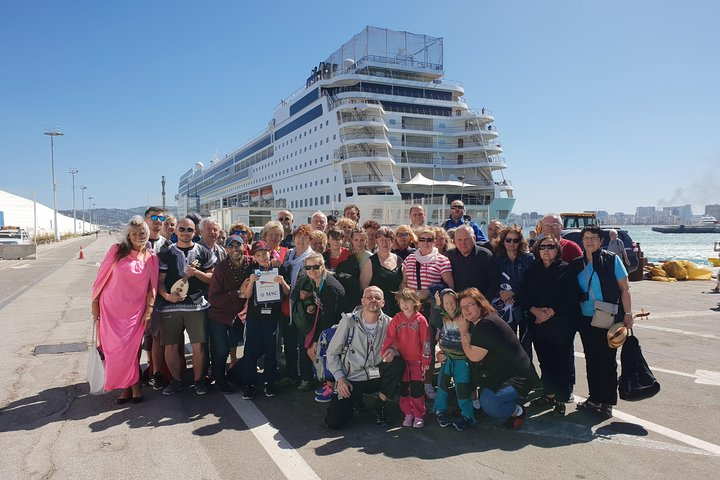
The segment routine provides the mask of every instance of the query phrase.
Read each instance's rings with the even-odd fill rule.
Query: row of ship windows
[[[262,177],[252,181],[251,184],[255,184],[259,183],[264,182],[271,179],[276,178],[291,172],[297,171],[304,168],[312,167],[313,164],[317,165],[320,162],[329,161],[329,154],[323,158],[322,156],[309,161],[283,170],[279,172]]]
[[[302,132],[286,141],[281,143],[278,147],[283,147],[300,139],[308,134],[318,130],[318,126],[315,126],[313,131],[313,128],[311,128],[306,132]],[[325,120],[325,126],[329,126],[329,120]],[[319,124],[319,128],[322,129],[323,125],[321,121]]]
[[[290,202],[290,208],[298,208],[318,206],[326,205],[330,205],[330,195],[326,195],[324,196],[307,198],[300,200],[294,200]],[[341,201],[341,195],[337,194],[337,201]]]

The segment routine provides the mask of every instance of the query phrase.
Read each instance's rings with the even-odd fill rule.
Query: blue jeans
[[[512,416],[516,409],[516,401],[520,396],[518,391],[513,386],[506,386],[495,392],[488,388],[483,388],[479,397],[482,408],[487,415],[503,420],[505,420]]]

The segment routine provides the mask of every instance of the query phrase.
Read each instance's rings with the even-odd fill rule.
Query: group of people
[[[404,426],[420,428],[426,423],[426,398],[439,425],[463,430],[475,423],[476,410],[502,421],[510,428],[520,428],[525,416],[525,399],[530,391],[543,389],[539,401],[563,415],[575,384],[574,337],[579,331],[585,354],[590,398],[576,406],[607,418],[617,402],[617,353],[607,342],[607,330],[593,320],[597,302],[616,305],[615,321],[632,327],[631,301],[623,258],[600,248],[604,232],[595,225],[581,231],[582,247],[561,237],[562,223],[556,214],[543,217],[541,234],[533,239],[532,250],[520,227],[490,222],[487,236],[466,216],[463,202],[454,200],[449,218],[440,226],[427,226],[422,205],[411,207],[408,224],[391,228],[370,220],[361,223],[359,207],[347,205],[340,219],[316,211],[306,224],[295,226],[292,212],[284,210],[264,226],[257,241],[250,227],[239,222],[230,227],[223,242],[221,226],[216,220],[191,214],[176,221],[154,206],[129,221],[120,243],[112,246],[103,260],[93,287],[92,315],[98,323],[98,343],[106,359],[106,390],[121,389],[117,403],[142,401],[141,374],[138,361],[141,344],[150,351],[148,383],[168,396],[182,390],[184,334],[191,340],[193,383],[197,394],[207,393],[209,384],[226,393],[240,386],[243,398],[250,401],[260,389],[267,397],[275,397],[279,380],[312,392],[318,402],[329,403],[325,422],[331,428],[341,428],[351,420],[356,409],[365,410],[364,393],[378,393],[374,410],[378,424],[389,425],[386,402],[399,394]],[[448,403],[453,389],[460,412],[455,416]],[[244,344],[242,357],[237,359],[236,346]],[[318,387],[313,369],[325,380]],[[531,360],[537,354],[539,376]]]

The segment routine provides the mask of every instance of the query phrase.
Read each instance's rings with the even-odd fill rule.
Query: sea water
[[[640,247],[645,257],[651,262],[661,262],[667,260],[686,260],[703,265],[709,265],[708,257],[718,258],[719,252],[713,252],[714,242],[720,241],[720,234],[716,233],[700,234],[684,234],[662,233],[652,231],[650,226],[622,226],[628,232],[633,241],[640,243]]]

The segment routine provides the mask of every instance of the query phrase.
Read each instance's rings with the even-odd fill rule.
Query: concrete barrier
[[[14,245],[0,244],[0,258],[9,259],[26,259],[29,257],[33,257],[29,259],[35,259],[36,249],[36,245]]]

